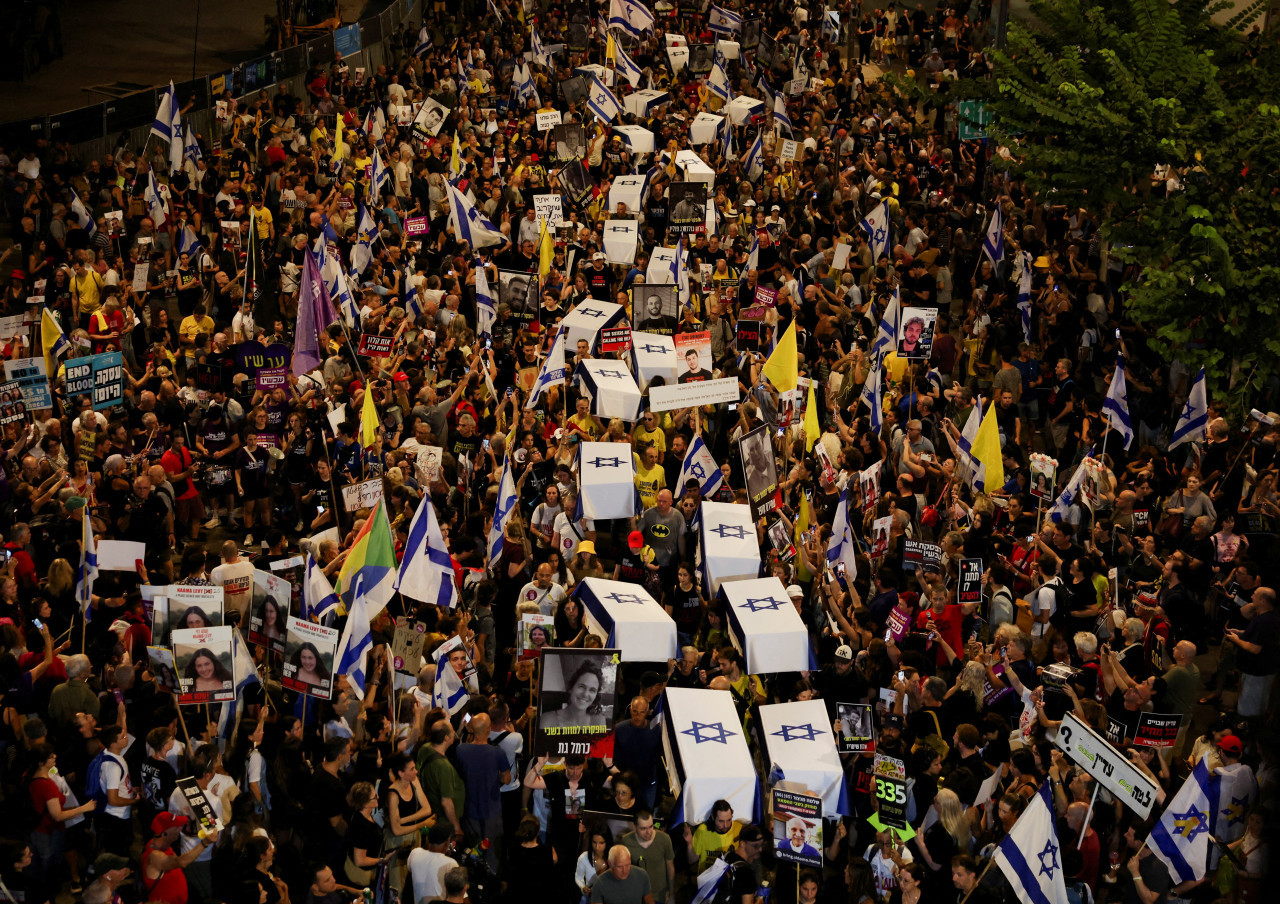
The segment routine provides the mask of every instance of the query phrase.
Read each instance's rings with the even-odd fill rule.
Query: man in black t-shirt
[[[1055,367],[1055,382],[1047,401],[1046,423],[1055,451],[1064,449],[1076,406],[1077,387],[1071,375],[1072,365],[1069,359],[1063,358],[1058,361]]]

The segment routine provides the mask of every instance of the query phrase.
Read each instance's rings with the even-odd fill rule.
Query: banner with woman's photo
[[[1030,494],[1040,500],[1050,501],[1054,499],[1054,490],[1058,461],[1046,455],[1038,453],[1034,453],[1029,456],[1030,472]]]
[[[274,653],[283,653],[285,649],[287,624],[291,612],[292,590],[289,582],[283,577],[259,570],[254,572],[254,586],[249,618],[248,642],[261,646],[268,646]]]
[[[543,648],[539,688],[539,716],[533,741],[534,755],[556,757],[572,754],[593,755],[599,743],[607,737],[614,725],[620,650],[614,649],[581,650],[564,648]]]
[[[168,585],[166,594],[167,604],[167,633],[182,629],[194,629],[223,626],[224,588],[219,585],[178,585]],[[158,645],[171,642],[168,634],[158,638],[153,634],[153,642]]]
[[[189,629],[176,627],[171,633],[171,645],[179,689],[178,702],[183,705],[230,701],[235,698],[233,646],[233,629],[228,626]]]
[[[290,616],[287,621],[287,633],[284,652],[282,686],[324,700],[331,700],[333,688],[334,662],[339,636],[337,629],[306,621]]]
[[[543,649],[552,646],[554,639],[554,616],[537,613],[526,613],[521,616],[518,643],[518,658],[522,660],[529,659],[537,659]]]

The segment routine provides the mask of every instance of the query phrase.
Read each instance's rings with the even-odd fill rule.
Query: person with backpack
[[[132,810],[140,798],[134,791],[129,769],[123,757],[131,739],[122,725],[111,725],[103,729],[99,735],[104,748],[90,763],[86,773],[86,796],[97,803],[97,826],[101,848],[107,852],[127,857],[133,840],[132,823]]]

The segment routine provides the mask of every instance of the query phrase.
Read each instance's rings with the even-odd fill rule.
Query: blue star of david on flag
[[[783,724],[779,730],[770,734],[774,736],[780,736],[785,743],[794,740],[815,740],[821,736],[821,732],[811,724],[797,725],[791,725]]]
[[[621,372],[610,370],[600,370],[598,376],[616,379],[622,379],[627,375]]]
[[[727,738],[737,736],[736,732],[726,730],[721,722],[711,723],[702,723],[695,720],[691,723],[692,727],[681,732],[694,738],[695,743],[714,742],[727,745]]]
[[[710,529],[710,531],[717,534],[722,538],[746,539],[746,529],[740,525],[724,525],[722,524]]]
[[[576,312],[582,315],[597,318],[609,316],[605,312],[587,307],[583,307]]]
[[[638,347],[639,349],[647,353],[654,354],[661,354],[668,351],[665,346],[657,346],[646,344]]]
[[[636,604],[643,605],[645,601],[644,599],[635,594],[611,593],[604,598],[619,604]]]
[[[877,244],[882,244],[886,241],[887,231],[883,228],[878,228],[873,235],[874,242]]]
[[[1044,875],[1052,879],[1055,870],[1059,868],[1057,857],[1058,847],[1054,844],[1052,840],[1047,841],[1044,849],[1037,855],[1040,863],[1040,867],[1039,874]]]
[[[623,463],[621,459],[616,457],[605,458],[601,457],[597,457],[588,462],[595,467],[620,467]]]
[[[783,607],[790,606],[789,602],[780,601],[771,597],[765,598],[747,598],[743,604],[743,608],[747,608],[752,612],[757,612],[763,610],[777,610]]]
[[[701,481],[706,478],[705,470],[700,462],[696,462],[690,466],[690,473]]]
[[[1176,828],[1176,834],[1180,835],[1190,841],[1194,840],[1198,835],[1209,831],[1207,814],[1192,805],[1183,813],[1174,813],[1174,824]]]

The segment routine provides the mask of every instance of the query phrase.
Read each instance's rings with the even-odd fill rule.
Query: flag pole
[[[960,901],[959,904],[966,904],[970,897],[980,886],[987,873],[995,863],[994,853],[982,871],[979,875],[973,886]]]
[[[1082,824],[1082,830],[1077,845],[1077,850],[1081,850],[1085,839],[1100,787],[1099,783],[1095,781],[1093,791],[1086,815]]]

